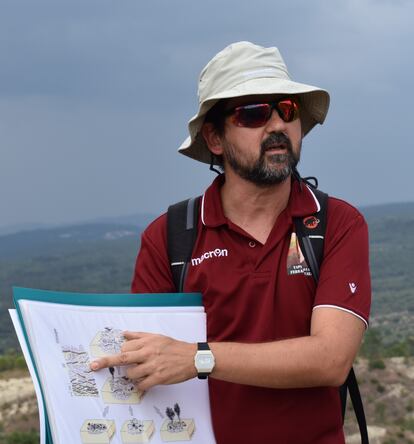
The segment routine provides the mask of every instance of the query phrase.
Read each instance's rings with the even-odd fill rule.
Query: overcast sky
[[[0,0],[0,226],[37,222],[47,223],[80,221],[103,216],[114,216],[142,212],[160,213],[171,203],[201,193],[213,177],[207,166],[177,154],[176,150],[187,135],[187,122],[197,109],[196,89],[199,72],[212,56],[230,43],[242,40],[279,48],[294,80],[326,88],[331,93],[331,106],[325,125],[316,127],[304,141],[300,170],[303,175],[317,175],[322,190],[358,205],[414,200],[411,174],[414,155],[411,133],[413,114],[413,32],[414,2],[401,0],[254,0],[111,0]]]

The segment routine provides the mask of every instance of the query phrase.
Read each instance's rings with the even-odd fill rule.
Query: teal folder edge
[[[170,293],[148,294],[135,294],[131,293],[125,294],[82,293],[64,292],[17,287],[13,287],[13,300],[20,322],[35,372],[40,387],[45,409],[45,432],[46,444],[53,444],[53,442],[42,385],[38,373],[20,308],[19,303],[20,300],[25,300],[72,305],[88,306],[137,307],[145,307],[202,306],[202,295],[199,293]]]

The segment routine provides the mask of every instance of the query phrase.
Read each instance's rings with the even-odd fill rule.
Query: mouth
[[[265,148],[264,152],[270,152],[274,153],[284,151],[282,152],[287,151],[288,148],[286,143],[280,143],[276,144],[273,144]]]

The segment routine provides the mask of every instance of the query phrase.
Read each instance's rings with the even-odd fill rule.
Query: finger
[[[126,340],[139,339],[140,339],[151,334],[143,332],[138,332],[124,331],[122,334]]]
[[[147,376],[149,377],[145,377],[136,383],[135,385],[137,389],[144,392],[148,390],[152,387],[156,385],[157,385],[157,381],[155,377],[151,376]]]
[[[107,356],[91,362],[89,367],[94,371],[100,370],[100,369],[112,367],[129,365],[133,363],[139,363],[141,358],[140,353],[136,352],[123,352],[119,354],[111,356]]]
[[[126,373],[126,374],[129,379],[136,380],[140,380],[147,377],[151,374],[151,369],[145,364],[137,364],[139,365],[132,366],[127,368]]]
[[[138,351],[142,349],[144,345],[141,339],[132,339],[132,340],[125,341],[121,347],[121,352],[125,352]]]

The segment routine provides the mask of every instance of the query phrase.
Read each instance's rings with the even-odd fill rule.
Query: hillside
[[[0,237],[0,354],[8,349],[17,347],[11,323],[6,309],[12,307],[12,287],[17,286],[70,291],[91,292],[129,292],[135,259],[139,245],[139,235],[142,229],[133,226],[119,225],[87,225],[24,232]]]
[[[128,224],[132,218],[139,221],[139,215],[128,218],[119,218],[101,223],[94,223],[29,231],[0,236],[0,353],[16,344],[6,309],[11,307],[11,286],[18,286],[71,291],[96,292],[128,292],[136,254],[139,244],[139,235],[142,228],[135,225]],[[367,218],[370,229],[371,262],[373,289],[373,299],[371,325],[374,329],[378,327],[384,342],[390,345],[399,343],[414,335],[414,276],[410,271],[410,265],[414,263],[414,203],[376,206],[361,209]]]
[[[372,280],[373,297],[371,321],[371,328],[378,331],[382,342],[390,350],[394,344],[395,350],[399,349],[405,353],[414,354],[413,342],[414,338],[414,277],[410,269],[414,263],[414,202],[405,204],[395,204],[383,206],[369,207],[363,210],[368,222],[370,231],[370,256]]]
[[[366,333],[363,346],[356,364],[356,371],[365,405],[371,444],[414,443],[414,281],[409,269],[414,259],[414,204],[395,204],[362,209],[370,226],[371,265],[373,288],[373,303],[370,329]],[[17,346],[6,309],[11,306],[11,286],[19,286],[72,291],[95,292],[128,292],[142,228],[125,220],[120,219],[97,223],[39,229],[0,236],[0,354],[6,350]],[[38,425],[37,406],[34,398],[32,384],[20,366],[12,370],[0,372],[0,390],[3,394],[0,404],[0,443],[19,442],[34,443],[38,441],[37,432]],[[349,404],[345,426],[348,444],[360,442],[352,409]]]

